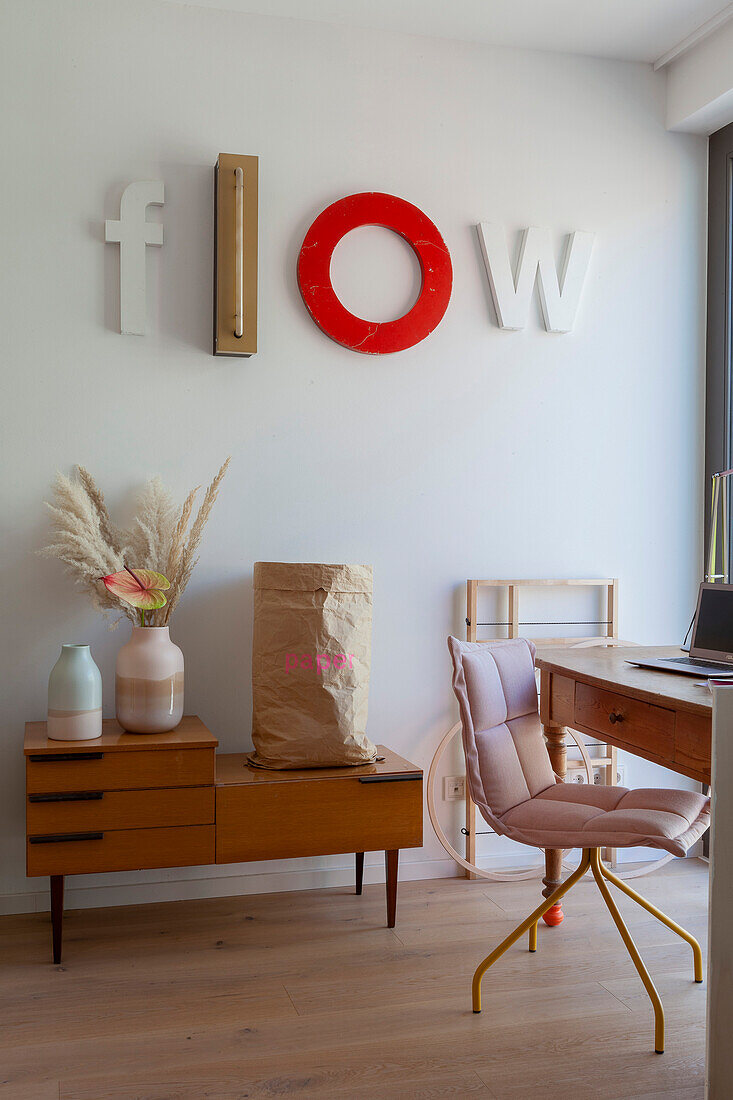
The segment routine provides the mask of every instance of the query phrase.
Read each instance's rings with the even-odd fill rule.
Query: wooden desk
[[[259,860],[356,852],[357,893],[361,893],[365,851],[385,850],[388,927],[395,925],[399,848],[422,845],[422,771],[383,746],[378,746],[381,761],[360,767],[279,772],[249,768],[242,754],[214,756],[218,742],[197,716],[185,716],[175,730],[165,734],[137,735],[124,732],[114,720],[104,720],[102,737],[91,741],[61,742],[47,739],[45,722],[27,723],[25,736],[26,778],[26,842],[27,876],[50,876],[53,950],[54,963],[61,961],[64,881],[66,875]]]
[[[706,784],[710,784],[712,725],[712,697],[696,678],[660,671],[637,668],[625,662],[644,656],[684,656],[678,647],[600,647],[574,649],[563,647],[537,649],[536,665],[540,670],[540,715],[552,765],[556,773],[564,778],[566,774],[566,727],[574,729]],[[549,896],[561,880],[562,853],[556,850],[546,850],[545,896]],[[561,906],[550,909],[550,924],[562,921]]]

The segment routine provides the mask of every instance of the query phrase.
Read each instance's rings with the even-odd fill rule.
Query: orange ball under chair
[[[659,995],[604,880],[608,880],[692,946],[695,982],[703,982],[702,952],[695,938],[629,887],[601,862],[600,848],[647,846],[682,856],[710,825],[709,797],[683,790],[651,789],[630,790],[618,786],[565,785],[552,770],[539,719],[533,643],[523,639],[468,644],[450,636],[448,643],[454,667],[453,685],[459,704],[470,794],[486,821],[500,835],[542,849],[582,849],[579,867],[478,966],[473,979],[473,1011],[481,1012],[481,983],[484,973],[527,931],[530,951],[537,950],[537,921],[583,877],[589,867],[651,1000],[655,1017],[655,1051],[664,1051],[664,1013]]]

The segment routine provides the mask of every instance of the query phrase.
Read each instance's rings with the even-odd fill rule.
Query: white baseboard
[[[84,886],[84,876],[70,876],[66,879],[64,904],[66,909],[78,909],[197,899],[342,887],[354,884],[355,869],[352,861],[348,866],[265,872],[209,875],[188,879],[163,879],[130,884],[114,883]],[[423,860],[410,862],[403,858],[400,862],[399,875],[401,881],[454,877],[461,872],[451,859]],[[50,907],[49,889],[0,895],[0,915],[49,911]],[[364,884],[384,882],[384,872],[380,866],[366,864],[364,870]]]
[[[65,889],[65,909],[79,909],[198,899],[343,887],[354,884],[354,865],[352,861],[342,867],[319,867],[247,873],[219,873],[190,878],[163,878],[137,883],[111,883],[84,885],[86,876],[68,876]],[[464,873],[450,858],[409,861],[405,852],[400,861],[399,876],[401,881],[456,877]],[[45,888],[19,893],[0,895],[0,914],[6,915],[49,911],[50,906],[49,889]],[[619,850],[619,862],[635,862],[658,859],[660,853],[650,849]],[[528,860],[522,852],[520,857],[494,858],[486,863],[493,870],[508,870],[527,866]],[[367,862],[364,869],[364,884],[384,883],[384,871],[380,861],[371,865]]]

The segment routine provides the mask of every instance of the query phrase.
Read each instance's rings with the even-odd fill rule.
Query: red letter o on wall
[[[435,224],[414,205],[398,197],[382,193],[361,193],[346,197],[332,204],[317,217],[306,234],[298,259],[298,283],[303,300],[314,321],[327,336],[351,350],[372,354],[392,353],[412,347],[426,337],[437,327],[448,306],[452,287],[452,266],[448,250]],[[330,275],[331,259],[335,248],[344,235],[357,227],[374,225],[389,229],[401,235],[416,253],[422,272],[421,292],[414,306],[403,316],[390,322],[374,322],[357,317],[345,308],[334,291]]]

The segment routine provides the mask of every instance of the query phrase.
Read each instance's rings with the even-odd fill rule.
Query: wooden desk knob
[[[609,720],[611,724],[615,724],[623,721],[623,715],[619,714],[613,711],[609,716]]]

